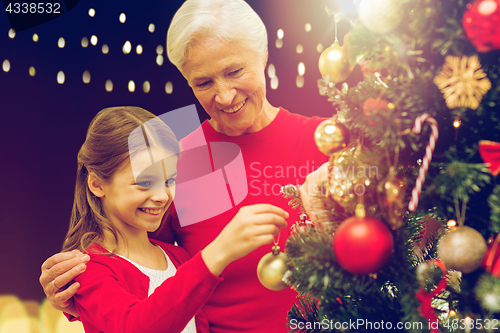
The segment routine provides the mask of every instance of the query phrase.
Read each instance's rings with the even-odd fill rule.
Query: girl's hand
[[[72,315],[78,318],[78,313],[74,304],[73,297],[79,289],[79,283],[74,283],[70,284],[73,279],[85,271],[86,267],[85,263],[89,261],[90,257],[77,250],[60,253],[54,255],[46,260],[41,267],[42,273],[39,280],[49,301],[54,308]]]
[[[209,270],[216,276],[220,275],[225,267],[230,263],[246,255],[261,246],[273,242],[275,235],[279,234],[281,228],[285,228],[287,225],[286,219],[290,216],[287,212],[281,208],[268,204],[257,204],[248,206],[242,207],[235,216],[226,226],[215,240],[202,250],[201,254]]]

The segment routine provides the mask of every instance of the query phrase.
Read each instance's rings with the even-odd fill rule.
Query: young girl
[[[193,258],[180,247],[149,239],[147,234],[159,228],[163,216],[172,202],[175,192],[176,165],[180,150],[179,145],[171,129],[157,117],[145,110],[137,107],[114,107],[101,110],[90,124],[86,139],[78,154],[78,169],[74,201],[69,230],[64,243],[63,252],[78,249],[89,254],[91,259],[85,272],[75,279],[82,285],[75,296],[75,304],[86,332],[209,332],[209,324],[200,310],[218,284],[224,279],[219,275],[229,263],[244,256],[262,245],[272,242],[280,227],[285,227],[288,214],[280,208],[266,204],[243,207],[215,240]]]

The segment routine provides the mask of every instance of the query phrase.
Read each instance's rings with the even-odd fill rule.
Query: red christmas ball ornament
[[[500,0],[478,0],[467,5],[467,9],[463,17],[463,26],[468,38],[474,46],[478,52],[488,52],[493,50],[500,49]]]
[[[343,221],[334,234],[333,247],[335,255],[340,265],[349,272],[356,274],[366,274],[378,271],[389,259],[393,251],[393,237],[388,227],[384,223],[377,219],[369,216],[363,217],[354,216]]]

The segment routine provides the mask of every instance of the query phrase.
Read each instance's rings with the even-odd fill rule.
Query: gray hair
[[[267,32],[263,22],[254,10],[244,0],[186,0],[174,16],[167,32],[167,54],[169,59],[180,71],[188,56],[191,47],[204,38],[217,38],[224,42],[230,43],[237,41],[245,41],[248,47],[256,52],[263,61],[267,58],[268,46]]]

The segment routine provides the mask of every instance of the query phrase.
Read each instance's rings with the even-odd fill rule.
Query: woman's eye
[[[145,182],[140,182],[135,184],[138,185],[138,186],[146,188],[151,186],[152,183],[149,181],[143,181]]]
[[[232,75],[234,75],[239,73],[242,69],[241,68],[232,72],[229,73]]]
[[[176,180],[174,179],[176,178],[169,178],[165,183],[167,187],[172,186],[174,185]]]
[[[211,81],[207,81],[197,84],[197,87],[203,87],[207,86],[210,82]]]

